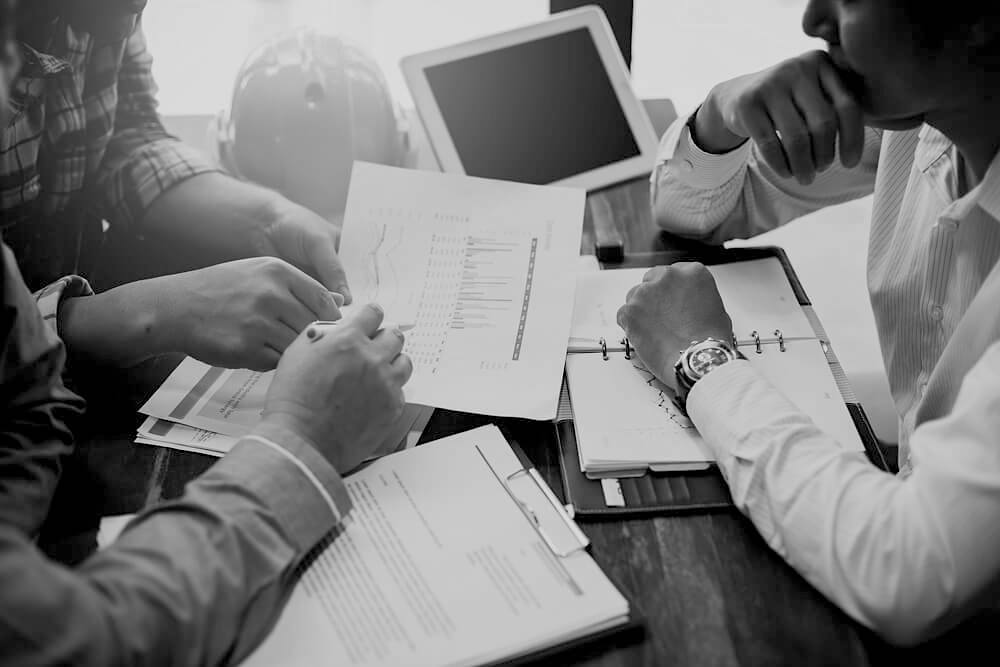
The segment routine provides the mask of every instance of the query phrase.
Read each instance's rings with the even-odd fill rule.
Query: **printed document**
[[[382,666],[475,665],[521,655],[624,623],[629,605],[583,548],[586,542],[557,501],[551,505],[551,491],[528,475],[498,429],[492,424],[380,459],[345,479],[354,507],[342,526],[320,548],[302,575],[275,629],[245,664],[251,666]]]
[[[260,419],[273,372],[262,373],[243,369],[226,369],[210,366],[187,356],[138,411],[150,417],[139,428],[137,441],[220,456],[226,453],[240,437],[250,432]],[[385,453],[415,444],[434,409],[409,402],[402,415],[395,423],[380,451]]]
[[[356,303],[375,301],[384,308],[387,320],[416,325],[406,335],[405,351],[414,362],[414,374],[405,389],[408,400],[425,405],[475,413],[542,419],[555,417],[571,316],[586,194],[578,189],[532,185],[358,163],[354,165],[339,250]]]

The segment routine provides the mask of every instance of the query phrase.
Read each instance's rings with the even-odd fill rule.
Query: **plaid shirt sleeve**
[[[118,78],[115,129],[97,176],[99,192],[100,214],[112,224],[133,226],[140,222],[146,210],[159,195],[188,178],[217,170],[206,156],[184,144],[165,130],[157,111],[157,87],[151,72],[152,59],[139,21],[127,41]]]

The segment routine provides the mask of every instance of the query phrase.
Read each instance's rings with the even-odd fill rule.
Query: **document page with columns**
[[[578,189],[534,185],[357,163],[353,170],[339,252],[356,304],[374,300],[384,308],[387,320],[415,325],[406,335],[405,351],[414,362],[414,373],[405,390],[408,401],[436,407],[490,415],[550,419],[555,416],[572,311],[586,193]]]

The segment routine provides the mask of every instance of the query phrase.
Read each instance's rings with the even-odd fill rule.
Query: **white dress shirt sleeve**
[[[762,159],[754,143],[750,140],[726,154],[710,154],[696,145],[687,126],[688,117],[680,117],[666,132],[660,142],[656,165],[652,173],[650,197],[655,221],[666,230],[679,235],[719,243],[735,238],[746,238],[765,232],[812,211],[867,195],[873,191],[882,132],[867,128],[862,159],[858,166],[848,170],[840,164],[838,154],[832,166],[818,175],[811,185],[803,185],[793,178],[782,178]]]
[[[847,613],[897,644],[913,644],[942,632],[973,611],[982,599],[996,590],[1000,568],[1000,472],[1000,343],[994,344],[966,376],[949,416],[921,424],[912,435],[913,473],[906,479],[875,469],[860,452],[843,449],[802,414],[745,361],[735,361],[718,368],[694,385],[687,402],[690,416],[714,452],[739,510],[748,515],[767,542],[811,583]]]

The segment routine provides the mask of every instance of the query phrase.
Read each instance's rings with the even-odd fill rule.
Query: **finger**
[[[270,371],[276,368],[281,357],[281,352],[266,344],[254,357],[248,366],[250,370],[258,372],[265,372]]]
[[[320,283],[302,271],[288,264],[288,287],[291,293],[312,315],[308,321],[318,320],[323,321],[336,321],[342,317],[334,294]]]
[[[775,127],[770,118],[762,109],[755,107],[746,111],[743,116],[743,123],[754,142],[760,154],[767,164],[782,178],[789,178],[792,172],[786,159],[784,151],[775,131]]]
[[[644,287],[647,283],[641,283],[634,286],[627,292],[625,300],[626,304],[632,303],[634,297],[640,289]]]
[[[623,330],[627,330],[626,322],[627,322],[629,315],[629,306],[626,304],[619,308],[616,314],[616,320],[618,324]]]
[[[781,144],[789,167],[792,173],[799,182],[805,184],[812,182],[816,171],[812,156],[811,137],[806,123],[790,98],[780,97],[770,105],[768,110],[775,128],[780,135]]]
[[[283,321],[277,320],[268,323],[264,331],[264,339],[265,345],[281,354],[291,345],[298,336],[303,327],[299,328],[293,328]]]
[[[412,361],[408,355],[404,354],[399,354],[390,364],[390,369],[401,385],[408,382],[413,372],[413,366]]]
[[[405,340],[403,333],[398,329],[392,328],[390,329],[380,329],[372,339],[374,348],[381,358],[388,362],[394,360],[402,351]]]
[[[656,266],[651,268],[643,274],[642,282],[649,282],[657,280],[660,277],[667,271],[667,266]]]
[[[279,299],[274,305],[273,317],[275,322],[299,333],[312,322],[321,319],[293,295],[289,294],[287,298]],[[335,320],[322,320],[326,322]]]
[[[331,291],[342,295],[346,304],[351,303],[352,297],[348,285],[345,271],[337,253],[335,244],[332,235],[326,235],[316,242],[312,244],[308,250],[310,260],[322,284]]]
[[[334,301],[336,306],[339,308],[344,305],[345,301],[344,296],[336,292],[330,292],[331,295]]]
[[[804,119],[809,133],[813,163],[817,171],[824,171],[832,164],[835,157],[838,120],[832,105],[820,88],[818,82],[804,81],[801,85],[796,87],[793,99],[799,113]]]
[[[384,312],[379,304],[369,303],[358,309],[354,316],[345,321],[344,326],[359,328],[368,338],[373,337],[379,329],[384,317]]]
[[[820,81],[823,92],[833,105],[838,121],[839,148],[840,160],[844,166],[850,168],[856,166],[860,161],[863,153],[865,133],[862,111],[840,76],[833,67],[820,67]]]

